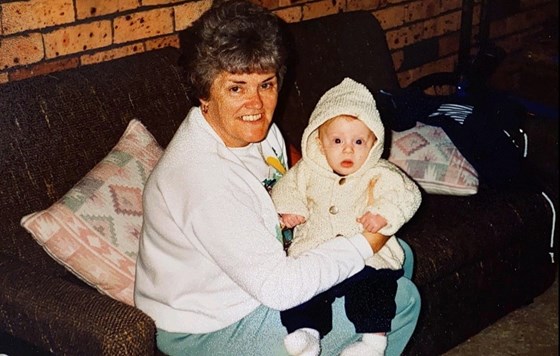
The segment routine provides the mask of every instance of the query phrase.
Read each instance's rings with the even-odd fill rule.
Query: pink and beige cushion
[[[442,128],[418,123],[415,128],[399,132],[392,132],[391,150],[388,160],[400,167],[428,193],[448,195],[472,195],[477,193],[479,181],[477,172],[473,167],[462,155],[447,135]]]
[[[162,154],[162,149],[140,121],[132,120],[119,141],[109,154],[58,201],[47,209],[27,215],[21,219],[21,223],[53,258],[87,283],[115,299],[133,306],[133,291],[138,241],[142,223],[142,193],[147,178]]]

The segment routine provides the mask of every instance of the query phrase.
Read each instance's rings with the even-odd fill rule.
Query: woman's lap
[[[228,355],[248,355],[255,356],[286,355],[283,340],[287,332],[280,319],[280,312],[261,306],[248,316],[236,323],[218,331],[206,334],[193,334],[171,333],[158,329],[157,336],[158,349],[171,356],[176,355],[209,355],[213,356]],[[398,285],[396,298],[397,314],[392,322],[392,330],[388,336],[388,345],[386,356],[400,355],[413,333],[420,310],[420,297],[416,287],[407,277],[401,277],[398,281]],[[337,298],[333,304],[333,330],[321,340],[322,356],[338,355],[345,347],[359,339],[360,335],[356,334],[354,326],[345,315],[343,298]],[[405,276],[412,276],[413,259],[412,254],[409,246],[403,243],[406,257],[404,268]]]
[[[157,338],[158,349],[171,356],[176,355],[249,355],[254,356],[263,355],[287,355],[283,341],[287,333],[285,327],[281,324],[279,312],[262,306],[248,316],[236,323],[225,328],[209,334],[193,334],[171,333],[158,329]],[[354,325],[345,317],[343,298],[337,298],[333,304],[333,330],[321,340],[322,355],[339,355],[344,347],[359,339],[360,335],[355,333]]]
[[[280,320],[280,312],[261,306],[250,315],[238,322],[226,328],[212,333],[199,335],[193,334],[169,333],[159,329],[157,335],[157,343],[161,351],[171,356],[176,355],[249,355],[253,356],[266,355],[286,355],[283,340],[287,333]],[[417,289],[411,281],[403,277],[399,281],[396,298],[397,308],[397,314],[392,323],[392,330],[389,335],[387,355],[400,355],[415,328],[420,306]],[[343,348],[359,339],[360,335],[355,333],[354,327],[344,313],[344,298],[337,298],[333,304],[333,330],[321,340],[322,356],[339,355]]]

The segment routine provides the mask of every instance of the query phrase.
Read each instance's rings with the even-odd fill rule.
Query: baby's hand
[[[373,233],[377,233],[381,229],[387,225],[387,220],[380,215],[372,213],[368,211],[360,217],[356,219],[363,227],[366,231]]]
[[[292,228],[296,226],[305,222],[305,218],[303,216],[295,214],[280,214],[280,220],[283,226],[287,228]]]

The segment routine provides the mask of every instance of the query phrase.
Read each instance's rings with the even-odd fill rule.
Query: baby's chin
[[[353,169],[335,169],[334,172],[335,173],[340,176],[347,176],[355,172],[357,170]]]

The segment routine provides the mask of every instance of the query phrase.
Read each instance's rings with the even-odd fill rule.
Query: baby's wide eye
[[[358,145],[362,145],[364,143],[362,139],[358,139],[357,141],[356,139],[356,144]]]
[[[335,138],[334,141],[335,144],[339,144],[342,143],[342,140],[338,138]]]

